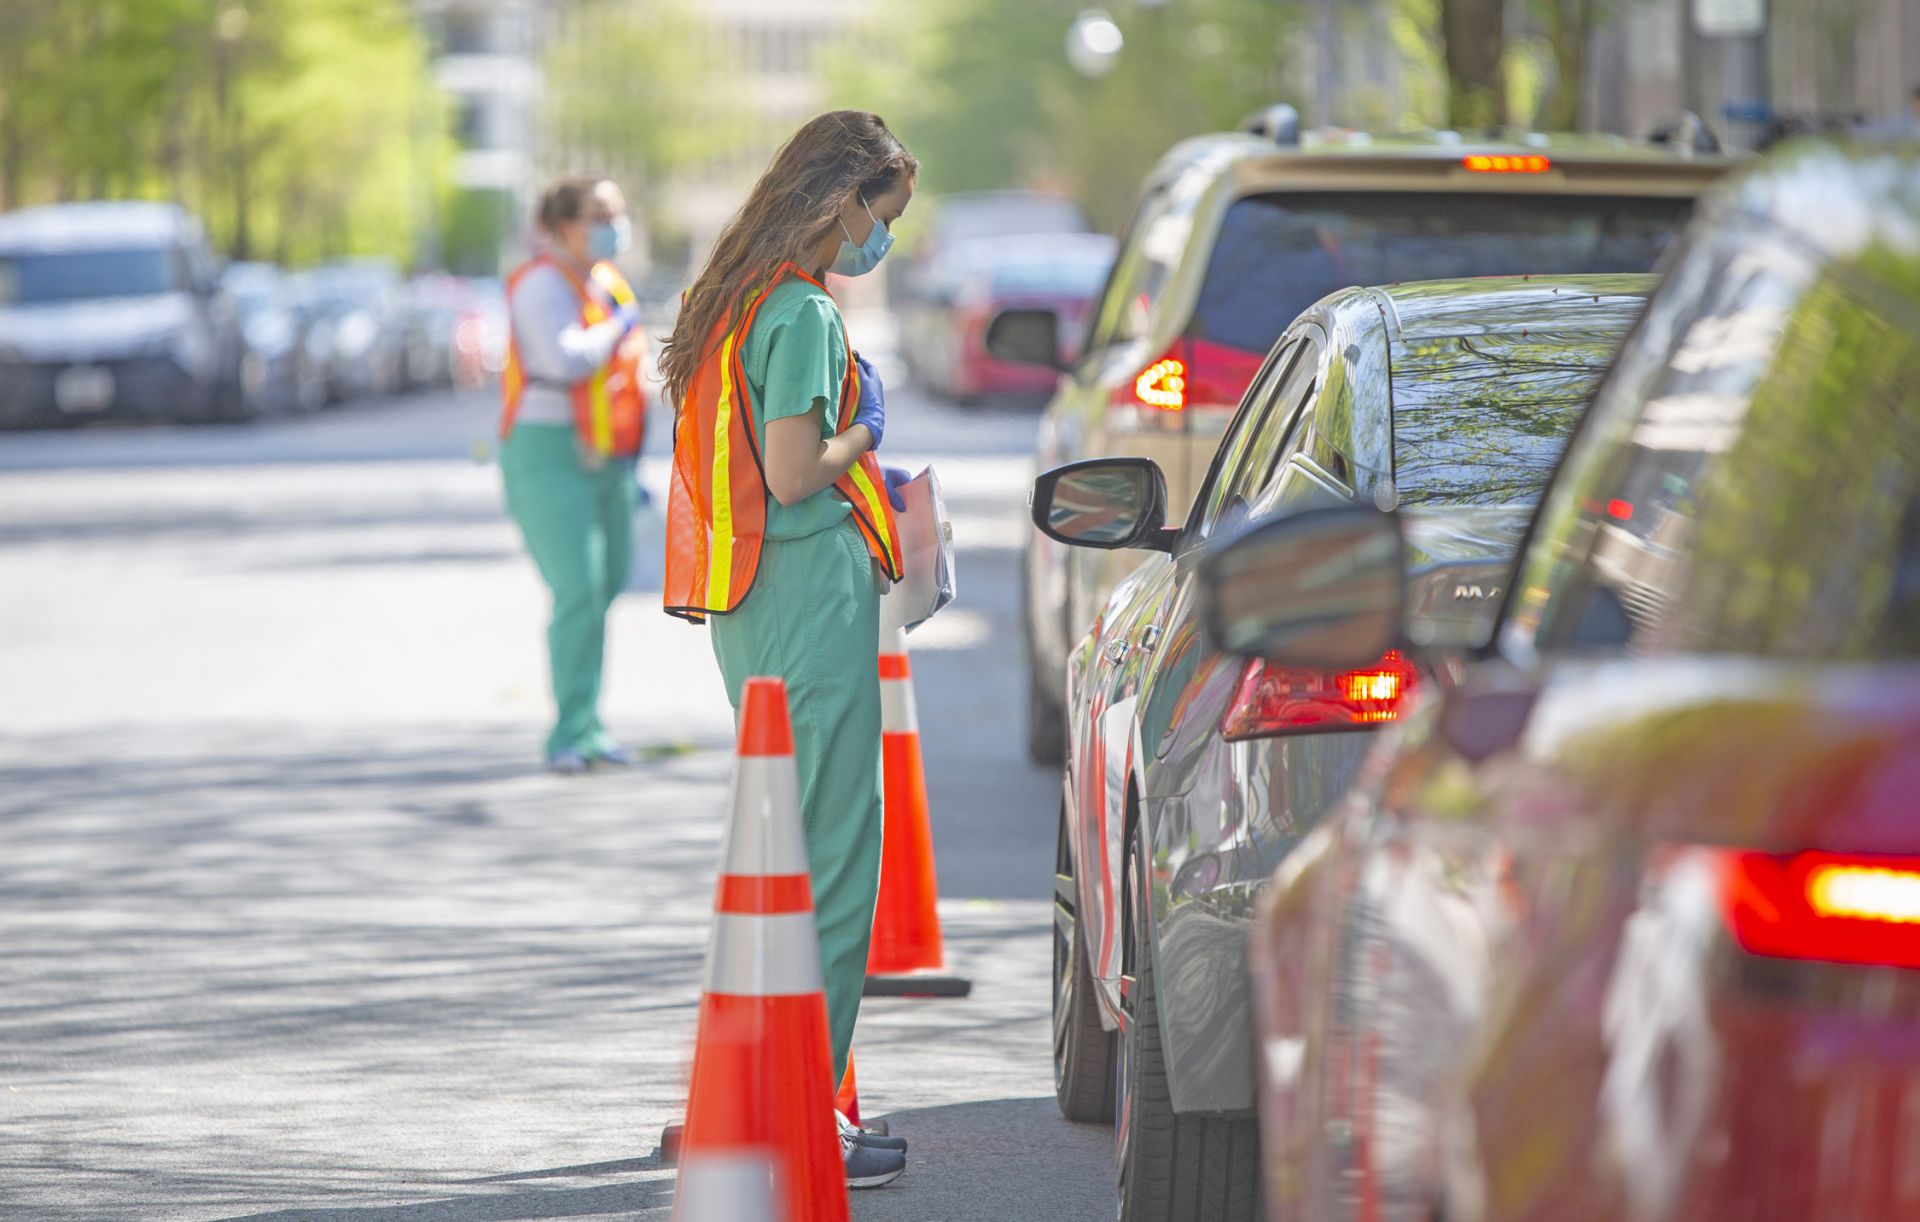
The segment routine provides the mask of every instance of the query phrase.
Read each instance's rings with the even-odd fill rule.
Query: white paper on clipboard
[[[881,599],[881,615],[883,627],[899,627],[910,632],[952,601],[955,595],[955,572],[952,531],[935,473],[930,466],[899,487],[904,510],[895,511],[902,544],[903,577]]]

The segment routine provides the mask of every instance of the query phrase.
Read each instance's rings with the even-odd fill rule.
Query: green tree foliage
[[[1079,198],[1104,228],[1122,224],[1145,172],[1168,147],[1184,136],[1230,127],[1258,107],[1295,95],[1285,69],[1288,36],[1297,28],[1301,9],[1285,0],[1183,0],[1176,4],[1114,7],[1127,44],[1110,73],[1091,79],[1076,74],[1065,59],[1065,40],[1084,0],[927,0],[926,4],[889,12],[885,25],[867,33],[834,61],[831,72],[836,102],[880,110],[924,162],[923,187],[938,193],[1025,185],[1066,190]]]
[[[406,0],[6,0],[0,7],[0,207],[85,198],[175,199],[205,217],[218,243],[236,255],[303,261],[351,253],[412,257],[414,239],[439,196],[450,149],[444,111],[428,77],[425,48]]]
[[[1504,123],[1505,84],[1503,74],[1505,0],[1439,0],[1441,44],[1448,82],[1447,123],[1454,128],[1488,128]]]
[[[631,204],[656,231],[671,220],[663,195],[676,176],[708,166],[751,143],[765,143],[766,134],[749,130],[750,114],[739,94],[724,87],[730,71],[716,51],[704,18],[687,0],[584,0],[573,7],[549,48],[544,65],[549,92],[546,126],[547,146],[561,161],[555,171],[607,173],[619,181]]]

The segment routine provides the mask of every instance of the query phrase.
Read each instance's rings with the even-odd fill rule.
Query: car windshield
[[[185,268],[177,252],[162,246],[35,253],[0,253],[0,304],[33,304],[117,297],[155,295],[183,291],[186,286]]]
[[[1101,256],[1091,258],[1038,262],[1011,263],[994,268],[991,274],[991,287],[994,294],[1038,293],[1090,297],[1099,291],[1110,267],[1110,257]]]
[[[996,199],[951,200],[940,211],[937,222],[946,241],[962,241],[978,237],[1024,234],[1082,232],[1088,228],[1085,214],[1073,200],[1042,196],[1016,197]]]
[[[1299,312],[1333,291],[1352,286],[1505,275],[1641,272],[1649,271],[1691,210],[1690,199],[1487,194],[1304,193],[1257,196],[1236,201],[1224,216],[1191,324],[1196,337],[1263,355]]]

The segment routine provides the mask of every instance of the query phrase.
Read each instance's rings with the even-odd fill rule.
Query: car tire
[[[1057,693],[1049,692],[1040,679],[1031,627],[1034,611],[1029,558],[1023,556],[1021,564],[1023,596],[1022,601],[1023,637],[1028,685],[1026,720],[1027,751],[1032,763],[1057,768],[1064,764],[1066,756],[1066,719],[1064,702]]]
[[[1029,656],[1028,671],[1027,749],[1030,759],[1037,764],[1057,767],[1065,762],[1065,715],[1060,703],[1045,691],[1032,660]]]
[[[1119,1222],[1254,1222],[1259,1214],[1259,1147],[1257,1121],[1250,1117],[1176,1113],[1173,1108],[1157,1008],[1157,995],[1145,897],[1149,893],[1142,839],[1137,828],[1129,843],[1123,911],[1128,941],[1122,970],[1124,1021],[1116,1061],[1117,1096],[1116,1143],[1119,1166]]]
[[[1079,900],[1068,824],[1069,812],[1063,801],[1060,815],[1055,880],[1053,971],[1053,1067],[1057,1102],[1064,1117],[1075,1122],[1111,1122],[1114,1114],[1114,1061],[1118,1036],[1102,1027],[1083,926],[1078,919]]]

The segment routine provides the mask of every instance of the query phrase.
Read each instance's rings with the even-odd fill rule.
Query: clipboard
[[[910,633],[955,599],[956,591],[953,534],[935,471],[929,466],[898,488],[906,508],[895,513],[901,539],[903,576],[881,598],[881,617],[883,628],[898,627]]]

